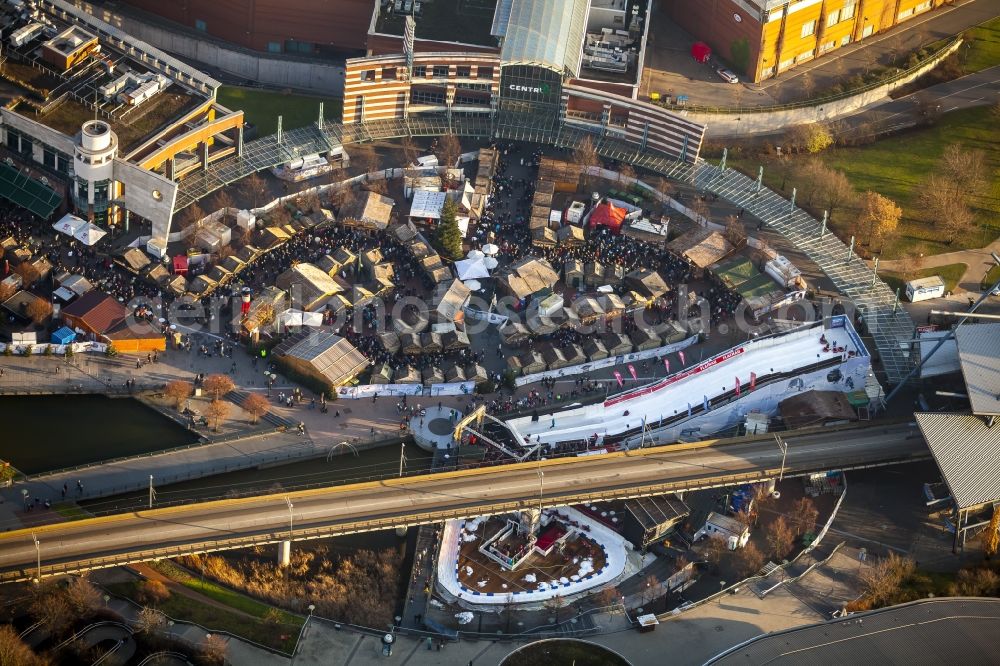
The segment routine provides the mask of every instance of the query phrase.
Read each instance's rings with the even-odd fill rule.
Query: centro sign
[[[546,94],[550,91],[548,85],[538,86],[528,86],[513,84],[509,84],[508,88],[512,91],[539,94]]]

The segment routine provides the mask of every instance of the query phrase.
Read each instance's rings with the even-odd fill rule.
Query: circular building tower
[[[118,139],[108,123],[100,120],[92,120],[84,123],[76,140],[74,168],[76,178],[72,190],[74,203],[78,211],[88,218],[92,215],[95,223],[105,224],[112,220],[112,202],[116,195],[113,174],[113,162],[118,150]]]

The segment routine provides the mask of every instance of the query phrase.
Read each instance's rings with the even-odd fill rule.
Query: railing
[[[298,541],[325,538],[331,536],[415,526],[480,515],[516,512],[537,507],[538,499],[533,496],[488,504],[480,504],[361,520],[352,520],[296,530],[291,536]],[[272,544],[288,540],[290,534],[282,529],[278,531],[216,540],[201,541],[185,545],[150,549],[43,565],[41,575],[65,574],[123,565],[128,563]],[[577,491],[547,497],[545,503],[550,507],[577,503],[624,499],[675,492],[729,486],[766,480],[778,476],[780,469],[764,468],[747,472],[718,475],[709,474],[701,477],[641,485]],[[856,459],[842,464],[837,461],[823,462],[823,469],[857,469],[922,459],[927,456],[908,455],[903,458],[895,456]],[[1,572],[0,582],[13,582],[29,580],[38,572],[35,566],[26,565],[23,569]],[[784,477],[802,476],[816,471],[814,465],[800,469],[785,465]]]
[[[764,106],[742,106],[730,107],[669,103],[662,101],[655,101],[650,103],[672,110],[694,113],[729,114],[741,114],[764,113],[815,107],[856,96],[896,82],[918,72],[920,70],[957,47],[963,41],[962,37],[957,37],[915,65],[860,87],[823,97],[778,105]]]

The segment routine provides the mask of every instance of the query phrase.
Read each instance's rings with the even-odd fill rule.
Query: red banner
[[[670,370],[670,366],[669,359],[665,357],[663,360],[664,360],[665,369],[668,374],[669,374]]]
[[[703,362],[698,365],[669,377],[606,400],[604,404],[607,407],[641,396],[649,394],[716,366],[744,352],[745,347],[739,347],[727,351]]]
[[[633,364],[628,364],[628,369],[633,379],[637,381],[637,374]]]
[[[682,366],[686,365],[686,363],[685,356],[683,351],[679,351],[678,353]]]
[[[750,378],[750,388],[752,391],[755,387],[756,379],[756,373],[752,372],[751,371]]]
[[[614,375],[616,379],[619,386],[620,387],[624,386],[623,385],[623,379],[621,373],[618,371],[614,371]]]
[[[736,377],[735,380],[735,393],[737,397],[741,395],[741,385],[740,381],[738,377]]]

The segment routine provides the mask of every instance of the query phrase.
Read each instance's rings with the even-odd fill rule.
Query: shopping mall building
[[[447,125],[477,122],[489,126],[490,135],[526,140],[551,141],[563,131],[571,128],[595,134],[596,138],[623,141],[638,150],[658,151],[677,160],[695,161],[701,146],[705,127],[660,107],[635,100],[642,73],[642,62],[648,34],[648,3],[622,0],[500,0],[493,15],[489,37],[497,46],[490,49],[479,43],[477,51],[460,44],[433,43],[439,50],[427,51],[418,37],[423,34],[421,18],[405,17],[400,35],[378,33],[381,19],[376,15],[372,25],[381,41],[369,40],[371,55],[347,60],[343,120],[345,125],[426,118],[442,119]]]

